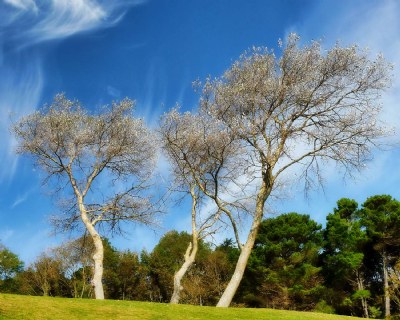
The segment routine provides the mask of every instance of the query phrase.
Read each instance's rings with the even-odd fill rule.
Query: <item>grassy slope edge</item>
[[[107,300],[100,301],[85,299],[73,299],[46,297],[26,296],[4,294],[0,294],[0,319],[20,319],[38,320],[55,319],[59,320],[82,319],[90,319],[103,320],[114,319],[118,320],[123,319],[158,320],[156,319],[185,320],[220,320],[224,319],[235,320],[294,320],[317,319],[337,320],[352,319],[359,319],[357,318],[316,313],[288,311],[267,309],[227,308],[203,307],[184,305],[173,305],[157,303]]]

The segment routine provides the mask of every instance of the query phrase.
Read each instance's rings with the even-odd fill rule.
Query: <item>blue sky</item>
[[[0,241],[29,263],[38,253],[64,240],[64,235],[52,236],[48,216],[57,212],[50,190],[41,184],[43,178],[39,169],[33,167],[29,158],[16,156],[15,141],[8,131],[12,120],[34,111],[38,107],[51,100],[56,93],[65,92],[68,97],[79,99],[87,108],[96,108],[117,99],[129,97],[137,101],[136,115],[143,117],[150,126],[155,126],[161,113],[179,102],[184,110],[196,108],[198,97],[192,90],[192,81],[220,75],[245,50],[253,46],[277,47],[278,38],[284,39],[290,32],[297,32],[305,42],[315,39],[323,39],[323,47],[328,48],[338,41],[343,45],[356,43],[369,48],[372,56],[380,52],[395,65],[393,86],[382,99],[384,110],[381,118],[396,127],[400,120],[398,109],[400,79],[397,67],[400,61],[400,2],[393,0],[351,0],[347,1],[327,0],[272,0],[199,0],[195,1],[173,0],[113,0],[0,0]],[[334,168],[327,168],[325,189],[312,192],[307,200],[299,187],[290,190],[290,195],[273,206],[277,212],[296,211],[309,214],[321,224],[340,197],[350,197],[362,202],[370,195],[386,193],[400,199],[399,147],[385,152],[376,150],[374,160],[369,163],[364,171],[353,180],[343,181]],[[171,207],[161,229],[154,231],[138,226],[131,229],[128,237],[111,240],[120,249],[128,248],[132,250],[151,249],[165,231],[169,229],[188,230],[190,224],[184,209]],[[390,141],[396,141],[400,137],[397,133]]]

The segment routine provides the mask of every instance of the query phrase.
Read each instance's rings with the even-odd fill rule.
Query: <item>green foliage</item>
[[[352,295],[351,299],[352,298],[354,300],[358,300],[364,298],[370,298],[371,296],[371,294],[369,290],[356,290]]]
[[[369,247],[378,254],[378,257],[374,257],[371,251],[371,257],[367,262],[370,270],[371,278],[376,288],[376,295],[384,296],[388,301],[393,300],[389,296],[394,293],[392,289],[396,286],[395,281],[390,281],[388,274],[389,272],[393,273],[396,268],[396,264],[399,258],[400,250],[400,202],[388,195],[377,195],[368,198],[363,204],[362,208],[359,212],[360,220],[363,227],[364,227],[369,238]],[[385,316],[389,316],[391,307],[385,303]],[[390,282],[392,282],[392,288],[390,288]],[[393,280],[398,279],[396,275]]]
[[[324,232],[324,248],[322,257],[323,261],[323,273],[325,278],[325,282],[328,287],[333,288],[334,296],[332,300],[334,306],[339,312],[348,314],[357,312],[361,305],[361,298],[365,301],[370,296],[361,294],[363,292],[370,292],[358,286],[364,285],[365,280],[364,251],[368,238],[366,232],[362,227],[358,217],[358,203],[351,199],[343,198],[337,201],[337,206],[332,213],[327,216],[327,223]]]
[[[18,257],[18,256],[5,247],[0,244],[0,292],[10,292],[10,293],[18,291],[18,283],[17,278],[19,274],[23,271],[23,263]]]
[[[12,278],[19,272],[23,271],[23,263],[18,257],[18,256],[5,247],[1,245],[0,246],[0,280],[4,280]]]
[[[250,297],[248,293],[255,293],[258,301],[252,300],[253,306],[269,306],[277,308],[289,308],[303,310],[310,310],[314,308],[317,297],[321,290],[322,279],[320,275],[320,269],[317,265],[318,259],[318,254],[322,244],[321,226],[307,216],[296,213],[287,213],[271,219],[264,220],[260,228],[253,251],[250,257],[248,267],[241,290],[245,297]],[[264,303],[260,303],[260,297]],[[248,303],[250,299],[243,301]]]
[[[335,309],[324,300],[320,300],[316,305],[314,309],[315,312],[317,312],[329,314],[333,314],[335,313]]]
[[[128,300],[150,300],[150,293],[147,270],[141,263],[137,254],[130,251],[119,252],[115,250],[112,250],[110,259],[105,256],[105,270],[104,277],[106,297],[111,299]]]
[[[367,309],[369,318],[382,316],[383,298],[382,253],[386,254],[389,273],[390,292],[393,313],[400,298],[399,280],[400,216],[400,204],[390,196],[375,196],[367,199],[360,210],[356,201],[344,198],[339,200],[332,213],[328,215],[325,230],[308,216],[295,213],[285,214],[263,221],[241,285],[235,297],[234,304],[244,306],[292,309],[365,316]],[[172,291],[174,273],[180,268],[188,245],[192,239],[188,233],[172,231],[164,235],[151,253],[144,251],[139,254],[128,251],[119,251],[113,247],[108,239],[104,239],[104,285],[106,297],[110,299],[168,302]],[[8,272],[9,278],[0,280],[1,290],[32,295],[46,295],[70,297],[93,297],[90,281],[92,272],[91,257],[93,249],[90,242],[79,239],[55,249],[53,254],[39,256],[35,262],[24,271],[15,256],[4,248],[3,270],[18,270]],[[215,305],[221,296],[232,274],[240,252],[231,239],[227,239],[213,250],[208,244],[200,241],[197,259],[184,278],[181,302],[186,304]]]
[[[382,312],[380,308],[379,307],[371,306],[369,308],[369,313],[371,318],[380,318],[382,316]]]
[[[392,247],[400,246],[400,202],[388,195],[379,195],[368,198],[363,204],[359,214],[362,225],[365,227],[369,235],[375,243],[375,250],[380,251]]]
[[[26,294],[32,295],[53,296],[64,296],[71,297],[68,287],[69,283],[64,274],[61,261],[53,257],[46,254],[41,254],[26,270],[19,275],[18,280],[20,283],[20,292]]]
[[[170,231],[163,236],[153,250],[150,256],[149,264],[153,281],[153,286],[157,287],[159,291],[159,295],[156,300],[167,302],[169,301],[173,291],[173,277],[175,273],[180,267],[184,260],[184,254],[192,238],[188,233],[184,232]],[[204,259],[211,252],[208,246],[202,241],[200,241],[195,264]]]

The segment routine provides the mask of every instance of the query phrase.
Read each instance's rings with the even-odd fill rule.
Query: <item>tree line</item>
[[[265,215],[270,211],[271,202],[293,183],[303,183],[306,191],[319,185],[323,180],[324,166],[335,165],[346,176],[361,168],[371,155],[371,151],[388,132],[379,119],[381,94],[390,86],[392,66],[380,56],[372,60],[367,52],[355,46],[345,47],[336,46],[325,51],[317,40],[301,47],[299,37],[292,33],[284,42],[279,42],[280,57],[267,48],[254,48],[246,52],[220,77],[194,83],[200,95],[198,110],[183,113],[177,107],[164,114],[155,130],[147,129],[144,120],[133,117],[134,101],[126,99],[95,110],[84,109],[77,100],[69,100],[64,94],[58,94],[50,105],[45,105],[33,114],[25,116],[14,124],[13,131],[18,142],[18,153],[30,155],[46,175],[45,181],[63,200],[61,204],[62,213],[52,218],[53,226],[62,231],[78,230],[85,234],[93,246],[90,254],[93,267],[90,277],[90,287],[96,299],[104,299],[106,236],[125,231],[128,222],[155,225],[158,214],[165,211],[166,199],[190,199],[191,234],[180,266],[173,276],[173,286],[170,303],[180,303],[185,286],[192,285],[185,280],[198,264],[201,247],[205,240],[223,228],[231,230],[237,251],[237,256],[229,281],[225,282],[216,306],[229,307],[248,268]],[[160,153],[165,155],[170,167],[170,181],[161,186],[155,174]],[[242,240],[239,232],[243,221],[251,226]]]
[[[378,195],[368,198],[360,207],[355,200],[340,198],[332,213],[328,214],[325,229],[307,215],[292,212],[263,220],[242,281],[233,300],[234,306],[265,307],[283,309],[316,311],[374,318],[380,317],[390,312],[398,315],[400,304],[400,202],[388,195]],[[151,252],[117,251],[107,239],[103,239],[104,247],[104,271],[103,282],[105,297],[110,299],[170,302],[174,291],[174,276],[183,263],[187,245],[192,240],[191,235],[185,232],[170,231],[163,236]],[[91,257],[95,249],[93,244],[88,237],[83,237],[58,246],[41,255],[25,269],[17,256],[2,246],[0,253],[1,291],[22,294],[84,298],[95,298],[95,293],[90,282],[94,271],[94,264]],[[216,305],[234,271],[234,267],[240,254],[240,250],[232,239],[227,239],[217,246],[200,240],[196,261],[182,281],[181,302],[198,305]]]

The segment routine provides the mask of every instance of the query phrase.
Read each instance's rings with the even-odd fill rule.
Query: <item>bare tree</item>
[[[24,273],[24,277],[30,288],[34,293],[39,294],[46,296],[53,295],[58,288],[62,285],[64,281],[62,271],[61,261],[55,259],[48,254],[42,253],[28,268],[26,272]]]
[[[299,47],[299,36],[292,34],[288,37],[286,45],[281,44],[282,54],[278,60],[273,52],[263,48],[255,48],[249,52],[245,52],[220,79],[206,81],[203,89],[202,110],[211,116],[242,144],[249,156],[248,168],[256,174],[257,189],[253,219],[247,238],[242,248],[234,273],[217,306],[228,307],[240,283],[260,225],[265,211],[265,204],[284,176],[287,181],[298,180],[290,174],[296,169],[304,180],[306,190],[322,180],[323,167],[330,161],[344,167],[344,172],[351,175],[352,170],[361,168],[364,162],[369,157],[371,149],[385,133],[378,119],[380,108],[378,101],[383,90],[390,85],[390,73],[391,67],[380,55],[374,60],[368,59],[368,53],[355,46],[343,48],[338,45],[326,52],[322,52],[319,42],[312,42],[309,46]]]
[[[132,118],[133,101],[126,99],[107,107],[99,114],[90,114],[80,107],[79,102],[69,100],[63,95],[57,95],[51,105],[21,119],[14,127],[15,134],[19,141],[19,152],[31,154],[39,166],[43,168],[47,176],[45,182],[54,177],[60,194],[64,190],[63,186],[68,186],[74,197],[74,206],[62,217],[56,221],[64,228],[74,228],[80,220],[91,237],[95,248],[93,257],[94,263],[94,273],[92,281],[96,299],[104,299],[102,280],[103,270],[103,245],[99,230],[100,225],[114,232],[120,231],[120,221],[133,221],[147,224],[151,223],[155,210],[146,191],[147,182],[155,164],[156,146],[152,133],[146,128],[142,120]],[[96,193],[94,181],[102,184],[102,194]]]
[[[183,288],[181,284],[183,278],[194,262],[197,254],[199,241],[216,231],[215,225],[220,219],[222,214],[232,217],[232,212],[220,197],[225,181],[231,181],[234,170],[229,165],[229,160],[238,150],[239,145],[213,121],[205,115],[187,113],[181,114],[175,109],[164,115],[161,125],[160,131],[164,148],[172,166],[176,189],[190,194],[192,200],[191,219],[192,239],[188,246],[184,256],[184,262],[181,267],[174,275],[174,289],[170,303],[179,303],[180,293]],[[202,204],[205,196],[214,199],[217,206],[209,211]],[[232,218],[233,225],[236,226],[235,222]]]
[[[84,236],[77,239],[71,240],[56,247],[51,250],[51,254],[54,259],[60,263],[64,277],[68,282],[68,286],[73,297],[76,298],[90,297],[92,293],[92,288],[90,285],[90,279],[92,278],[93,262],[92,256],[95,248],[92,241],[88,237]]]

